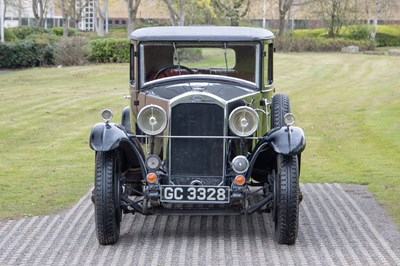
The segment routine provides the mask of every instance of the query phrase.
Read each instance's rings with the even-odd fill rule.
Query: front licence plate
[[[161,186],[161,202],[188,203],[229,203],[229,187],[225,186]]]

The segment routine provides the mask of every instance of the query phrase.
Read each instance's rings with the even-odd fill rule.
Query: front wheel
[[[96,232],[98,240],[101,245],[110,245],[115,244],[118,240],[120,232],[120,224],[122,217],[122,212],[120,206],[120,195],[121,191],[119,166],[118,163],[118,159],[115,153],[111,152],[97,152],[95,164],[95,179],[94,196],[95,218],[95,222]]]
[[[275,240],[280,244],[294,245],[297,238],[299,218],[299,212],[300,192],[299,181],[298,158],[296,155],[287,155],[277,154],[277,174],[274,183],[274,196],[273,211],[275,226]]]
[[[290,100],[288,96],[284,94],[277,94],[273,96],[271,106],[271,128],[280,128],[285,125],[284,121],[284,117],[286,114],[291,112]]]

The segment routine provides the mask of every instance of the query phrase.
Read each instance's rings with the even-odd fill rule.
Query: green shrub
[[[286,36],[277,38],[275,44],[278,51],[287,52],[335,52],[340,51],[344,47],[352,45],[359,46],[361,51],[366,50],[375,50],[375,44],[373,41],[365,40],[361,40],[359,41],[341,38],[330,39],[326,38],[299,37],[292,37]]]
[[[32,26],[19,26],[21,27],[12,28],[12,30],[15,35],[18,39],[22,40],[26,38],[31,35],[38,34],[49,33],[49,31],[43,28]]]
[[[106,38],[127,38],[127,28],[125,27],[111,27],[110,26],[109,31],[106,36],[108,37]]]
[[[16,40],[17,38],[12,30],[8,29],[9,28],[4,28],[4,39],[6,42],[10,42]]]
[[[326,29],[301,29],[297,30],[294,30],[291,34],[292,36],[299,37],[325,37],[327,34]]]
[[[129,45],[130,43],[128,39],[119,39],[108,38],[104,39],[96,39],[91,41],[90,44],[91,51],[89,60],[96,62],[129,62]]]
[[[81,65],[86,63],[89,53],[87,47],[88,42],[85,38],[77,36],[72,37],[64,38],[56,44],[55,51],[55,64],[58,65],[70,66],[71,65]]]
[[[34,41],[39,44],[45,44],[54,45],[58,40],[59,42],[60,37],[57,36],[52,33],[35,33],[30,35],[29,35],[23,40],[30,40]]]
[[[11,43],[0,43],[0,68],[8,68],[29,67],[40,66],[50,64],[52,64],[54,59],[54,50],[52,45],[48,44],[38,43],[32,40],[24,40],[19,42]]]
[[[378,28],[376,36],[376,41],[379,47],[390,46],[400,46],[400,26],[378,26]]]
[[[63,36],[63,29],[64,31],[63,27],[54,27],[56,28],[52,28],[51,31],[57,36]],[[77,30],[74,28],[68,28],[68,35],[69,37],[74,36],[78,35],[77,34]]]
[[[347,33],[346,36],[347,37],[354,40],[368,40],[369,36],[370,36],[371,30],[366,26],[361,25],[358,25],[354,26],[350,26],[343,30]]]

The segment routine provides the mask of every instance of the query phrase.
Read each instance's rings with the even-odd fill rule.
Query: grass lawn
[[[129,102],[122,97],[128,93],[128,66],[123,64],[76,67],[21,70],[0,74],[0,183],[0,219],[46,214],[61,210],[72,205],[92,186],[94,166],[94,154],[87,143],[92,124],[101,121],[99,113],[105,107],[114,110],[115,117],[113,121],[120,121],[120,112]],[[276,54],[275,65],[275,81],[278,93],[288,93],[292,101],[292,110],[297,116],[297,124],[305,129],[307,140],[307,147],[302,158],[302,182],[332,182],[366,184],[400,225],[400,209],[396,206],[400,199],[400,138],[397,134],[400,130],[400,61],[398,57],[337,54],[322,54],[305,53],[301,54]]]

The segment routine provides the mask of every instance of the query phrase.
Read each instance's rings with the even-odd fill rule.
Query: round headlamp
[[[145,134],[152,135],[156,135],[161,133],[165,128],[167,124],[167,118],[166,113],[160,106],[154,105],[150,105],[145,107],[139,112],[137,119],[137,123],[139,127]]]
[[[229,117],[229,127],[234,134],[241,137],[246,137],[251,135],[257,130],[258,126],[259,119],[258,115],[254,109],[253,109],[249,107],[243,106],[237,108],[232,111]]]
[[[295,122],[295,117],[292,113],[288,113],[284,115],[284,123],[288,126],[293,125]]]
[[[101,113],[101,115],[104,121],[107,123],[112,119],[113,115],[111,111],[112,110],[106,109],[104,109]]]
[[[242,155],[238,155],[240,156],[237,156],[233,159],[231,164],[232,168],[236,173],[241,174],[245,173],[248,169],[249,165],[249,163],[246,157]]]
[[[154,155],[150,155],[146,160],[146,162],[145,162],[148,169],[153,170],[158,170],[160,168],[161,162],[160,158],[158,156]]]

